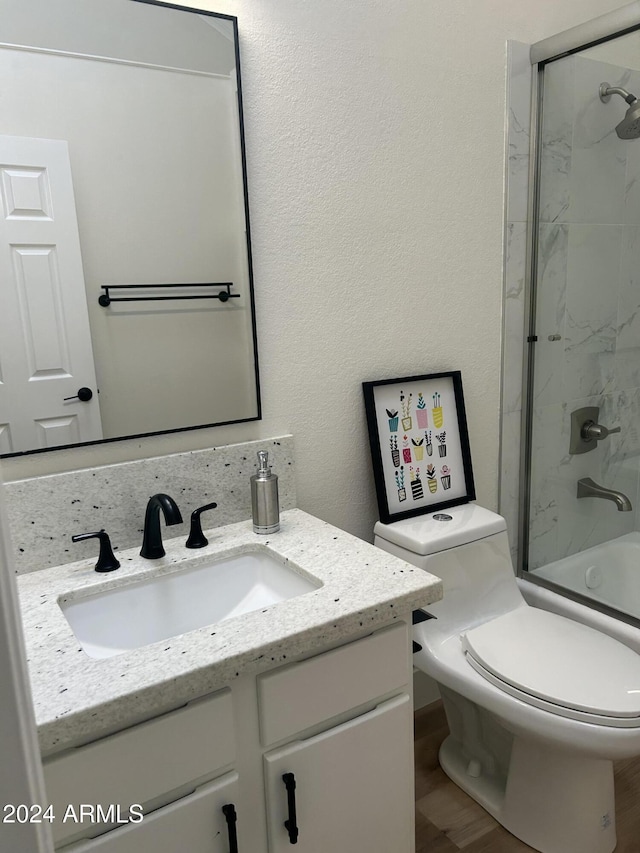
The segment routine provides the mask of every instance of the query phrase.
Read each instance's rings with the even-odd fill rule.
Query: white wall
[[[202,7],[238,16],[239,22],[264,419],[261,423],[4,462],[5,478],[12,479],[37,473],[291,431],[295,437],[299,506],[368,539],[376,512],[360,383],[367,380],[448,369],[462,370],[479,501],[495,508],[497,499],[502,271],[506,39],[533,42],[621,5],[617,0],[475,1],[395,0],[342,3],[337,0],[202,0]]]

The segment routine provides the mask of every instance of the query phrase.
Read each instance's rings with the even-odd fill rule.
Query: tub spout
[[[606,488],[597,484],[590,478],[584,478],[577,481],[577,499],[591,497],[614,501],[618,510],[624,512],[632,510],[632,505],[627,496],[620,492],[615,490]]]

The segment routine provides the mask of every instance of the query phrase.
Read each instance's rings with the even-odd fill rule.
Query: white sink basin
[[[94,658],[105,658],[163,640],[295,597],[320,587],[321,583],[298,574],[276,556],[263,550],[256,550],[227,557],[194,567],[128,584],[121,587],[69,601],[61,601],[60,606],[75,635],[88,655]]]

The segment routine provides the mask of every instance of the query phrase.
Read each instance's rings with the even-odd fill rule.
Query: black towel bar
[[[100,287],[104,291],[97,300],[102,307],[107,307],[113,302],[154,301],[195,299],[217,299],[222,302],[226,302],[231,298],[238,298],[241,294],[231,293],[232,282],[223,283],[190,283],[104,285]],[[113,290],[134,289],[142,290],[147,289],[174,288],[214,288],[219,288],[218,293],[160,295],[148,296],[141,295],[133,296],[111,296],[109,292]]]

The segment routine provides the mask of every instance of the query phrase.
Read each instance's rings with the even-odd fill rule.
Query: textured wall
[[[618,0],[542,0],[538,3],[505,1],[368,0],[347,3],[331,0],[202,0],[202,6],[239,17],[264,419],[263,423],[12,461],[3,466],[6,480],[49,471],[289,432],[295,436],[298,506],[368,539],[376,512],[360,384],[364,380],[454,368],[462,370],[479,502],[496,507],[498,475],[505,134],[505,40],[532,42],[621,5]]]

